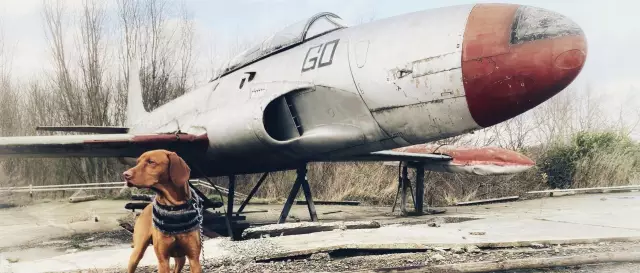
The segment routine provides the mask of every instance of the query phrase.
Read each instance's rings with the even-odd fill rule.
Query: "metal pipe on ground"
[[[12,187],[4,187],[0,188],[0,191],[7,190],[12,190],[27,189],[34,188],[32,189],[47,188],[71,187],[80,186],[88,186],[109,185],[116,185],[121,184],[119,185],[125,186],[125,182],[102,182],[98,183],[89,183],[69,184],[47,185],[26,186]]]
[[[87,196],[82,196],[70,197],[69,200],[70,203],[76,203],[88,201],[92,201],[97,199],[98,198],[94,195],[89,195]]]
[[[122,189],[122,186],[118,187],[112,186],[114,187],[82,187],[56,188],[36,189],[37,188],[32,189],[10,190],[0,190],[0,192],[36,192],[57,191],[67,191],[88,190],[92,190],[113,189]]]

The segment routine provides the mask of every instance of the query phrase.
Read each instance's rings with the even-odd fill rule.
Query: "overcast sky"
[[[604,94],[608,97],[622,98],[629,103],[639,103],[640,97],[636,93],[640,92],[640,57],[638,53],[640,46],[640,24],[637,16],[640,9],[640,2],[619,0],[598,1],[560,0],[467,1],[463,0],[323,0],[184,0],[187,6],[197,29],[197,46],[200,51],[212,52],[220,58],[224,58],[228,48],[239,41],[255,41],[289,24],[308,17],[318,12],[329,11],[338,14],[348,23],[353,25],[372,18],[377,19],[415,11],[452,5],[480,2],[504,2],[536,6],[552,10],[568,16],[579,24],[587,35],[589,50],[587,65],[575,85],[589,83],[600,94]],[[27,75],[40,72],[48,66],[49,58],[45,44],[41,15],[41,0],[1,0],[0,5],[0,12],[5,33],[5,43],[14,46],[13,52],[14,72],[18,75]],[[71,9],[79,7],[82,0],[64,0]],[[105,0],[111,8],[115,8],[115,1]],[[210,56],[201,56],[202,61]]]

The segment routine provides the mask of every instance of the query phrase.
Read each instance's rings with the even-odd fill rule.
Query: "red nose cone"
[[[463,40],[462,65],[463,81],[468,105],[472,116],[478,125],[485,127],[491,126],[516,116],[536,106],[555,95],[569,85],[580,72],[586,59],[587,45],[583,32],[575,23],[563,16],[547,10],[526,6],[503,4],[479,4],[474,7],[468,19]]]

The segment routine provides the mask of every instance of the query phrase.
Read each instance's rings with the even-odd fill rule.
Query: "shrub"
[[[619,135],[613,132],[580,132],[574,135],[569,144],[554,144],[538,162],[541,171],[546,174],[548,187],[554,188],[567,188],[578,185],[582,187],[601,186],[628,184],[631,179],[637,176],[640,165],[640,150],[638,145],[628,138]]]

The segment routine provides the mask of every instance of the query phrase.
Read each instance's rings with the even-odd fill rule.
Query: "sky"
[[[215,0],[178,0],[185,3],[196,28],[196,49],[207,54],[199,57],[200,61],[213,59],[218,62],[226,58],[230,48],[239,43],[253,43],[291,23],[306,19],[316,13],[326,11],[336,13],[351,25],[410,12],[453,5],[483,2],[499,2],[529,5],[549,9],[569,17],[582,27],[587,37],[589,52],[584,70],[573,85],[578,86],[588,85],[600,95],[609,99],[614,98],[631,105],[635,103],[640,108],[640,61],[640,26],[637,22],[637,15],[640,8],[640,2],[628,0],[589,1],[569,0],[514,0],[510,1],[424,0],[243,0],[227,1]],[[5,43],[11,47],[13,56],[13,73],[19,76],[37,73],[47,68],[49,60],[44,33],[41,14],[42,0],[1,0],[0,5],[0,23],[4,31]],[[64,0],[70,10],[77,9],[81,6],[82,0]],[[115,0],[104,0],[108,8],[115,8]]]

